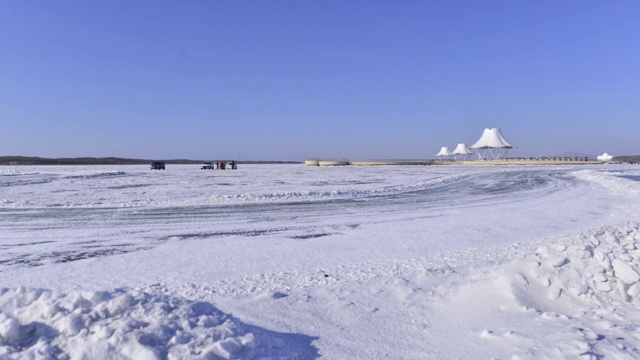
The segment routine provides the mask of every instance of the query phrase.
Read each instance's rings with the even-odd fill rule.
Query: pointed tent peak
[[[481,149],[498,148],[513,148],[514,146],[505,139],[501,132],[499,128],[490,128],[492,129],[485,128],[481,137],[476,143],[471,146],[471,148]]]
[[[435,155],[437,156],[451,156],[452,154],[448,147],[445,146],[441,148],[440,152]]]
[[[487,147],[488,139],[490,135],[490,130],[489,128],[485,128],[479,140],[470,147],[471,148],[485,148]]]
[[[508,147],[502,140],[499,134],[499,129],[495,128],[491,128],[489,132],[488,141],[486,145],[490,148],[503,148]]]
[[[516,147],[514,146],[509,142],[505,139],[499,128],[495,128],[491,130],[493,130],[495,131],[502,142],[505,146],[503,147],[510,148]]]
[[[467,146],[466,143],[459,143],[452,153],[454,155],[468,155],[472,154],[472,153]]]

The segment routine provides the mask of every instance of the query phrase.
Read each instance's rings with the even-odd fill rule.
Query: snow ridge
[[[251,202],[270,202],[300,200],[318,200],[335,199],[360,198],[392,195],[424,190],[443,185],[452,183],[460,180],[464,176],[458,175],[451,175],[423,181],[409,185],[397,185],[371,189],[337,189],[325,191],[284,192],[252,194],[253,193],[225,195],[217,194],[211,195],[211,200],[215,202],[242,201]]]
[[[0,186],[6,186],[4,187],[45,184],[55,182],[61,180],[88,180],[108,178],[118,177],[128,175],[122,171],[110,171],[108,172],[103,172],[79,175],[73,175],[61,177],[52,176],[48,176],[37,178],[20,179],[11,181],[7,181],[0,183]],[[10,173],[3,175],[8,177],[23,176],[35,176],[42,175],[39,173],[24,173],[20,172],[14,173]]]

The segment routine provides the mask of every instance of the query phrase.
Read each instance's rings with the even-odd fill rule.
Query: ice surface
[[[44,358],[67,356],[74,358],[416,358],[637,358],[639,345],[640,261],[640,188],[638,167],[624,165],[560,167],[502,167],[414,166],[318,168],[299,165],[243,165],[236,171],[200,171],[197,166],[171,166],[157,173],[144,166],[0,167],[0,356]]]

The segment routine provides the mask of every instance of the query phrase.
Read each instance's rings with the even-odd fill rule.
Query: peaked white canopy
[[[467,146],[466,143],[459,143],[452,153],[454,155],[467,155],[472,154],[472,153]]]
[[[445,146],[441,148],[440,152],[437,153],[436,156],[451,156],[452,154],[448,147]]]
[[[494,160],[501,157],[500,149],[504,150],[502,155],[506,156],[508,150],[514,148],[514,147],[511,143],[507,141],[498,128],[493,128],[491,129],[485,128],[481,137],[476,143],[471,146],[471,148],[476,149],[481,149],[485,150],[484,154],[486,155],[486,150],[488,150]],[[482,159],[487,156],[483,156],[479,151],[478,153],[479,158]],[[494,149],[497,149],[496,153],[493,152]]]
[[[491,129],[485,128],[481,137],[476,143],[471,146],[471,148],[481,149],[498,148],[507,148],[509,149],[514,147],[511,143],[506,140],[498,128],[493,128]]]
[[[504,147],[509,149],[514,148],[514,146],[506,140],[502,134],[500,129],[495,129],[495,128],[491,130],[496,130],[497,134],[502,142],[505,146]]]
[[[467,146],[466,143],[459,143],[452,153],[456,159],[457,161],[458,157],[458,156],[462,156],[465,160],[469,155],[473,154],[472,153]]]

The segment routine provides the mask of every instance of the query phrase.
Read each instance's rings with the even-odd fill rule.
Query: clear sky
[[[341,157],[355,159],[433,158],[442,145],[453,149],[458,142],[475,143],[485,127],[500,127],[507,140],[519,147],[511,155],[555,155],[567,152],[624,155],[640,154],[640,1],[444,1],[280,1],[276,0],[236,1],[80,1],[8,0],[0,2],[0,154],[50,157],[107,156],[164,159],[303,160],[308,157]]]

